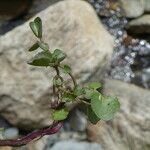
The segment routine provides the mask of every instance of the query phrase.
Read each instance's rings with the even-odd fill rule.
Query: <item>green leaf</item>
[[[74,95],[79,96],[83,94],[84,94],[84,89],[77,85],[74,90]]]
[[[84,95],[86,99],[91,99],[92,96],[97,93],[100,94],[99,92],[92,89],[86,88],[84,88]]]
[[[29,64],[35,66],[49,66],[50,64],[51,62],[52,64],[52,57],[51,53],[47,51],[42,51],[44,52],[41,52],[35,55],[28,63]]]
[[[100,96],[102,97],[92,97],[91,101],[91,105],[92,109],[98,117],[102,119],[103,120],[110,120],[114,117],[115,113],[119,110],[120,106],[120,104],[117,98],[108,97],[104,97]]]
[[[88,114],[87,112],[89,120],[92,124],[95,124],[101,119],[97,117],[97,116],[93,111],[91,107],[90,105],[88,108]]]
[[[37,19],[36,17],[34,21],[38,29],[38,37],[41,38],[42,36],[42,21],[40,17],[37,17]]]
[[[55,86],[60,86],[64,83],[63,82],[60,78],[55,79],[57,78],[54,78],[53,83]]]
[[[61,51],[62,50],[56,49],[52,55],[52,56],[54,59],[55,60],[59,62],[63,61],[66,57],[66,54]]]
[[[49,49],[49,45],[48,44],[41,41],[38,41],[38,44],[40,48],[46,51],[50,50]]]
[[[39,47],[38,43],[36,43],[33,45],[32,46],[29,50],[30,51],[34,51],[38,49]]]
[[[102,87],[101,83],[97,82],[92,82],[88,84],[88,87],[95,90],[101,87]]]
[[[68,109],[67,108],[63,108],[59,110],[55,110],[52,116],[53,120],[58,121],[60,121],[66,119],[69,113]]]
[[[40,18],[38,16],[33,22],[29,22],[31,23],[29,24],[31,29],[35,35],[36,37],[41,38],[42,36],[42,22]]]
[[[75,100],[76,96],[77,95],[72,94],[74,93],[65,92],[62,97],[63,102],[70,102]]]
[[[64,65],[63,67],[63,71],[66,75],[67,74],[71,73],[71,69],[68,65]]]

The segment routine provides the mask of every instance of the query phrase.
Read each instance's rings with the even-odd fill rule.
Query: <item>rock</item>
[[[109,150],[109,149],[114,150],[125,150],[129,149],[136,150],[143,150],[141,149],[149,150],[150,140],[150,114],[150,91],[145,89],[143,89],[134,85],[115,80],[111,80],[107,79],[105,82],[105,85],[104,92],[109,95],[113,95],[118,97],[121,104],[121,108],[120,111],[111,122],[100,122],[96,125],[95,126],[91,125],[90,124],[88,128],[89,134],[89,138],[92,140],[100,143],[104,149]]]
[[[3,138],[6,139],[14,139],[18,137],[19,133],[18,129],[16,128],[7,128],[9,129],[5,129],[3,133]]]
[[[3,147],[0,147],[0,150],[12,150],[12,148],[10,147],[5,147],[7,146]]]
[[[102,150],[100,145],[95,143],[82,142],[72,141],[74,140],[71,140],[67,141],[61,141],[57,143],[51,148],[49,149],[45,149],[48,150],[61,150],[59,149],[64,150]]]
[[[120,5],[122,8],[124,12],[124,15],[129,18],[135,18],[141,16],[144,12],[144,6],[145,8],[144,4],[145,6],[144,0],[119,0],[120,4]]]
[[[11,0],[13,1],[7,0],[1,0],[0,3],[0,19],[5,20],[15,19],[16,18],[26,13],[30,6],[32,2],[32,0]]]
[[[10,125],[4,118],[0,116],[0,128],[9,128],[10,126]]]
[[[86,115],[82,112],[78,110],[73,110],[69,118],[69,122],[68,120],[67,123],[71,131],[72,130],[78,132],[85,132],[87,127],[87,119]]]
[[[128,23],[127,27],[126,27],[129,32],[135,34],[149,34],[150,32],[150,15],[143,15],[143,16],[133,20]]]
[[[145,10],[146,12],[150,12],[150,1],[148,0],[144,0],[145,2]]]
[[[36,40],[34,36],[31,32],[29,28],[29,22],[35,18],[36,16],[24,24],[20,26],[9,32],[2,37],[0,37],[0,62],[2,67],[0,69],[0,111],[2,116],[6,118],[9,122],[18,127],[26,130],[36,128],[42,127],[51,123],[50,116],[50,112],[48,106],[48,104],[51,99],[51,85],[52,73],[47,69],[30,66],[26,63],[30,56],[31,56],[27,50]],[[80,79],[79,82],[87,80],[89,77],[94,75],[97,68],[102,71],[99,77],[102,77],[104,73],[109,66],[110,59],[113,49],[113,39],[101,23],[98,18],[90,4],[86,2],[78,0],[70,0],[68,1],[62,1],[55,4],[38,14],[43,20],[44,36],[45,40],[49,43],[51,49],[59,48],[63,50],[67,53],[68,57],[67,62],[72,66],[73,72],[77,78],[75,79]]]

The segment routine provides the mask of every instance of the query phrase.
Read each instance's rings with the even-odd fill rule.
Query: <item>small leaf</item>
[[[97,117],[97,116],[93,111],[91,107],[90,105],[88,108],[88,114],[87,112],[89,120],[92,124],[95,124],[101,119]]]
[[[41,38],[42,36],[42,22],[40,18],[38,16],[33,22],[29,22],[31,23],[29,24],[31,29],[32,29],[32,30],[36,37]]]
[[[66,119],[69,113],[68,109],[67,108],[63,108],[59,110],[55,110],[52,116],[53,118],[53,120],[58,121],[60,121]]]
[[[46,51],[50,50],[49,49],[49,45],[48,44],[41,41],[38,41],[38,44],[40,48]]]
[[[36,43],[28,50],[30,51],[34,51],[38,49],[39,47],[38,43]]]
[[[71,69],[68,65],[64,65],[63,67],[63,71],[66,75],[67,74],[71,73]]]
[[[62,97],[63,102],[69,102],[74,101],[76,97],[73,93],[65,92]]]
[[[91,98],[93,95],[94,94],[98,93],[99,95],[99,92],[92,89],[86,88],[84,88],[84,95],[86,99],[91,99]]]
[[[88,87],[95,90],[101,87],[102,87],[101,83],[97,82],[92,82],[88,84]]]
[[[41,52],[35,55],[35,56],[27,63],[34,66],[49,66],[50,63],[52,63],[52,56],[50,52],[44,51],[42,52]]]
[[[66,54],[61,51],[62,50],[56,49],[52,55],[52,56],[55,60],[59,62],[63,61],[66,57]]]
[[[91,102],[92,109],[98,117],[102,119],[103,120],[110,120],[114,117],[115,113],[119,110],[120,106],[120,104],[117,98],[107,97],[96,98],[92,97]]]
[[[53,83],[55,86],[60,86],[64,83],[63,82],[60,78],[55,79],[57,78],[54,78]]]
[[[101,94],[97,92],[98,93],[93,94],[91,97],[91,107],[96,116],[100,119],[101,119],[99,115],[99,109],[101,106],[102,97]]]
[[[79,96],[83,94],[84,94],[84,89],[77,85],[74,90],[74,94],[77,96]]]
[[[37,19],[36,17],[34,21],[38,29],[38,37],[41,38],[42,36],[42,21],[40,17],[37,17]]]

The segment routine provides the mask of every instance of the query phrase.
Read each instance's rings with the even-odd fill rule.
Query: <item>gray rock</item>
[[[150,15],[143,15],[143,16],[133,20],[128,23],[127,27],[126,27],[129,32],[136,34],[149,34],[150,32]]]
[[[150,12],[150,0],[144,0],[145,2],[145,10],[146,12]]]
[[[86,130],[87,126],[87,119],[85,115],[85,113],[84,115],[81,111],[77,110],[73,110],[72,114],[70,115],[70,119],[68,123],[69,123],[70,128],[75,131],[85,132],[84,131]]]
[[[123,10],[126,17],[131,18],[135,18],[140,16],[144,13],[144,9],[145,5],[144,0],[119,0],[121,6]]]
[[[48,104],[51,99],[51,81],[53,74],[47,69],[40,68],[34,67],[27,65],[27,61],[31,55],[27,50],[36,40],[34,36],[31,32],[29,28],[29,23],[32,19],[20,26],[9,32],[2,37],[0,37],[0,62],[2,67],[0,69],[0,109],[1,115],[7,119],[11,123],[21,128],[26,129],[30,129],[35,128],[42,127],[51,123],[50,116],[50,112],[48,106]],[[99,77],[102,77],[104,70],[109,67],[110,58],[113,50],[113,39],[101,23],[98,18],[90,4],[86,2],[78,0],[71,0],[59,2],[55,4],[38,14],[36,15],[41,17],[43,21],[44,35],[45,40],[49,43],[51,49],[59,48],[63,50],[67,53],[68,57],[67,62],[72,66],[73,72],[77,78],[75,79],[80,79],[79,82],[84,81],[94,74],[98,67],[102,71]]]
[[[108,123],[106,122],[101,122],[94,126],[93,125],[89,125],[89,137],[90,139],[100,143],[104,149],[109,150],[109,149],[114,150],[125,150],[129,149],[136,150],[149,150],[150,140],[150,114],[150,91],[148,90],[143,89],[134,85],[126,83],[120,81],[112,80],[107,79],[105,82],[105,86],[104,90],[106,94],[111,95],[117,96],[118,97],[121,104],[121,107],[120,112],[118,112],[114,119]]]
[[[93,143],[83,142],[79,142],[71,140],[67,141],[63,141],[56,143],[52,148],[48,149],[45,150],[59,150],[61,149],[62,150],[102,150],[101,146],[99,144]]]
[[[17,138],[19,134],[19,132],[17,128],[8,128],[7,130],[6,128],[2,134],[3,138],[6,139],[10,139]]]

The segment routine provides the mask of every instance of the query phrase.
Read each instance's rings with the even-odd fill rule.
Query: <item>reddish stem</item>
[[[35,131],[23,137],[16,139],[12,140],[14,139],[10,140],[0,140],[0,146],[12,146],[16,147],[25,145],[31,141],[39,137],[42,137],[46,135],[51,135],[56,133],[61,129],[62,125],[62,123],[60,122],[56,123],[52,126],[54,127],[44,128],[40,130],[36,131]]]

